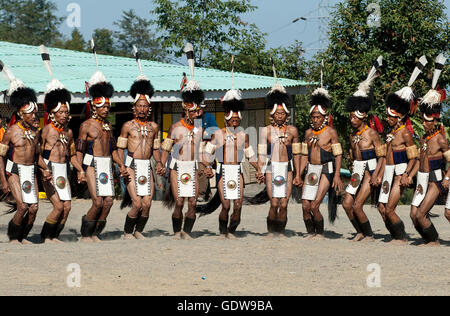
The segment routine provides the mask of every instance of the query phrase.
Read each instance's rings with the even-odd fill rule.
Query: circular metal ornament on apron
[[[232,180],[230,181],[228,181],[227,186],[227,188],[231,190],[235,190],[237,188],[237,184],[236,181]]]
[[[31,192],[32,187],[32,183],[29,181],[25,181],[22,185],[22,189],[26,194],[27,192],[27,194]]]
[[[309,185],[313,185],[313,186],[317,184],[319,179],[318,175],[316,173],[312,173],[307,175],[307,182]]]
[[[275,177],[275,178],[273,182],[276,186],[281,186],[285,184],[286,182],[285,178],[282,176],[279,176]]]
[[[351,179],[351,183],[350,183],[353,188],[357,188],[360,184],[361,181],[360,176],[360,175],[356,173],[352,175]]]
[[[384,181],[382,185],[382,189],[384,194],[387,194],[389,191],[389,183],[388,181]]]
[[[143,176],[140,176],[138,179],[138,183],[141,185],[143,185],[147,183],[147,177]]]
[[[423,187],[420,183],[417,187],[417,190],[416,191],[421,195],[422,195],[424,190],[423,191]]]
[[[61,177],[56,178],[56,186],[60,189],[62,190],[63,189],[66,187],[66,179],[64,177],[60,176]]]
[[[99,179],[100,183],[105,184],[107,184],[109,179],[108,175],[106,173],[102,173],[99,175]]]
[[[182,174],[180,178],[181,183],[186,184],[190,182],[191,180],[191,175],[186,173],[184,174]]]

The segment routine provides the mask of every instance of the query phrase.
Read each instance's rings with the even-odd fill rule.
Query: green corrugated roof
[[[16,77],[21,79],[26,85],[34,89],[39,93],[43,93],[50,79],[41,59],[39,47],[0,41],[0,59],[12,70]],[[91,53],[87,53],[54,48],[50,48],[51,59],[54,76],[58,79],[73,93],[81,93],[85,91],[85,83],[96,70],[95,60]],[[105,55],[98,55],[99,68],[114,86],[117,92],[124,92],[129,91],[130,86],[137,76],[138,71],[135,59]],[[144,74],[149,78],[157,91],[179,91],[183,72],[189,74],[188,66],[175,65],[151,61],[142,61]],[[202,68],[195,68],[195,78],[199,83],[204,91],[227,90],[231,87],[231,72]],[[241,90],[268,89],[274,84],[273,77],[259,76],[241,73],[235,73],[235,87]],[[308,82],[286,79],[279,79],[279,83],[286,87],[299,87],[308,85]],[[0,80],[0,90],[6,90],[8,86],[7,80]]]

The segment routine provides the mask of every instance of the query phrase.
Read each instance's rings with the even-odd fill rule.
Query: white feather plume
[[[19,79],[15,78],[10,82],[10,85],[7,94],[9,97],[13,93],[20,88],[25,88],[25,86],[23,82]]]
[[[320,95],[320,94],[325,96],[326,98],[330,99],[330,96],[328,90],[325,89],[321,87],[316,89],[315,89],[312,94],[312,96]]]
[[[280,84],[278,82],[274,84],[274,85],[268,94],[270,94],[277,91],[283,93],[287,93],[285,88]]]
[[[415,96],[413,90],[410,86],[407,86],[403,88],[396,92],[394,93],[397,95],[402,99],[408,102],[410,102],[415,99],[414,98]]]
[[[437,90],[431,89],[430,89],[421,101],[421,104],[427,104],[430,108],[437,104],[439,104],[441,99],[441,95]]]
[[[0,64],[2,68],[2,73],[7,81],[11,82],[12,81],[16,78],[15,77],[11,70],[1,61],[0,60]]]
[[[134,44],[133,46],[133,50],[134,56],[136,59],[138,66],[139,71],[141,75],[143,74],[141,62],[140,58],[137,58],[138,54],[138,50],[136,46]]]
[[[99,83],[104,82],[108,82],[106,78],[102,72],[98,71],[92,75],[92,76],[89,81],[89,85],[92,86]]]
[[[65,87],[60,81],[56,79],[52,79],[48,85],[47,84],[45,93],[46,94],[52,91],[59,89],[65,89]]]
[[[51,78],[53,78],[53,74],[51,66],[51,64],[50,60],[43,60],[45,66]],[[40,52],[42,54],[40,55],[45,54],[49,55],[49,51],[47,47],[43,45],[40,46]]]
[[[190,68],[191,79],[195,78],[194,77],[195,61],[194,59],[188,59],[189,68]],[[184,51],[187,55],[188,52],[193,52],[193,47],[191,43],[186,43],[184,50]]]
[[[136,81],[149,81],[148,77],[142,74],[140,75],[136,78]]]
[[[442,69],[435,69],[434,72],[432,84],[432,89],[435,89],[437,83],[442,71]],[[441,52],[436,58],[436,64],[440,64],[445,65],[446,58]]]
[[[200,90],[200,86],[198,82],[194,80],[189,80],[191,81],[188,81],[184,89],[184,91],[193,91]]]
[[[234,99],[239,100],[243,99],[242,98],[242,92],[239,90],[232,89],[228,91],[227,91],[223,99],[223,101],[229,101]]]
[[[358,97],[368,97],[368,96],[370,92],[370,86],[375,78],[379,77],[378,76],[377,70],[382,66],[383,61],[383,57],[379,56],[377,59],[377,67],[373,66],[370,71],[367,77],[364,81],[359,84],[358,89],[353,95],[353,96]]]
[[[408,86],[412,86],[412,85],[416,80],[418,76],[422,71],[420,68],[416,66],[409,80],[408,85]],[[421,68],[425,67],[428,62],[425,55],[424,57],[424,55],[419,58],[419,62],[422,66]]]

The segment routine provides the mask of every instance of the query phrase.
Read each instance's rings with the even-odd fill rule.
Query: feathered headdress
[[[71,94],[64,86],[60,81],[54,78],[51,65],[50,56],[48,48],[41,44],[40,48],[41,56],[45,66],[51,78],[51,80],[46,88],[44,99],[44,108],[47,113],[54,113],[59,111],[61,105],[65,104],[68,108],[69,112],[70,110]]]
[[[132,85],[130,89],[130,94],[134,100],[135,105],[141,97],[145,97],[148,103],[151,104],[151,98],[154,93],[154,89],[149,79],[143,74],[140,57],[137,47],[133,45],[134,56],[135,56],[140,74]]]
[[[445,63],[446,59],[443,54],[439,54],[436,59],[434,73],[432,83],[432,87],[422,99],[420,103],[420,109],[423,114],[425,120],[430,121],[441,118],[440,117],[442,105],[441,104],[445,99],[445,91],[440,89],[436,89],[437,83]]]
[[[266,103],[267,107],[271,110],[270,114],[272,117],[276,111],[278,107],[282,108],[289,116],[290,112],[289,110],[290,102],[290,98],[286,90],[282,85],[278,83],[277,73],[273,59],[271,58],[272,63],[274,78],[275,82],[274,85],[266,96]]]
[[[234,89],[234,54],[231,59],[232,69],[232,88],[226,92],[225,96],[222,99],[222,105],[226,114],[225,118],[227,121],[231,119],[234,113],[238,113],[239,116],[242,120],[242,116],[241,112],[245,109],[245,104],[242,100],[242,94],[240,90]]]
[[[415,96],[413,91],[411,87],[416,80],[418,76],[423,70],[423,69],[428,62],[425,56],[422,56],[417,63],[415,68],[411,76],[407,86],[394,93],[389,94],[386,99],[386,103],[387,109],[389,115],[398,117],[402,119],[409,113],[410,113],[413,107],[412,105],[415,103]]]
[[[364,81],[360,83],[357,91],[351,96],[347,98],[346,103],[346,110],[349,112],[354,112],[357,117],[361,119],[365,119],[369,111],[373,104],[373,95],[370,90],[370,87],[373,80],[379,76],[379,70],[383,65],[383,57],[379,56],[370,71],[367,77]]]
[[[318,111],[321,115],[327,116],[328,114],[328,110],[327,110],[330,106],[331,105],[331,101],[329,93],[324,87],[323,82],[324,73],[323,68],[324,70],[324,63],[322,59],[321,66],[321,86],[313,91],[312,95],[311,93],[310,104],[311,108],[310,109],[310,113],[311,115],[314,111]]]
[[[34,90],[26,87],[22,81],[16,78],[10,69],[0,60],[0,71],[10,83],[9,88],[7,91],[6,95],[9,99],[9,104],[14,110],[18,111],[22,110],[23,113],[28,114],[34,111],[34,110],[38,111],[37,100],[36,94]]]
[[[195,66],[194,53],[192,44],[187,43],[184,49],[188,60],[190,70],[191,80],[189,80],[185,86],[182,91],[182,97],[183,103],[182,105],[184,109],[190,111],[196,111],[199,107],[203,107],[203,102],[205,98],[204,92],[202,91],[198,82],[194,80],[194,74]]]

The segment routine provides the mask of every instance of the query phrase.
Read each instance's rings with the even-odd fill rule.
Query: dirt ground
[[[398,213],[405,223],[409,238],[408,245],[391,245],[389,235],[376,209],[369,206],[365,208],[375,234],[375,243],[352,243],[353,229],[342,208],[338,208],[339,217],[334,226],[325,221],[326,239],[318,241],[304,239],[305,229],[299,204],[291,203],[289,207],[287,230],[287,238],[266,239],[266,218],[269,205],[253,206],[244,206],[236,240],[218,240],[218,210],[211,215],[197,219],[193,231],[194,240],[172,240],[171,211],[164,209],[161,202],[154,202],[145,232],[147,239],[128,241],[122,239],[126,211],[119,208],[119,201],[114,205],[109,216],[102,243],[88,244],[77,242],[80,237],[81,218],[90,206],[90,200],[74,200],[73,209],[61,238],[65,244],[9,245],[6,231],[11,215],[0,216],[0,295],[159,295],[232,296],[363,295],[450,295],[450,225],[443,215],[443,206],[435,207],[432,212],[441,216],[432,220],[440,235],[441,247],[419,247],[419,236],[412,225],[409,216],[409,206],[399,207]],[[41,201],[39,213],[30,240],[38,244],[40,231],[51,206],[47,201]],[[374,287],[368,280],[378,280],[379,287]],[[326,205],[322,205],[322,213],[326,218]],[[371,270],[369,264],[376,264],[377,270]],[[70,264],[75,264],[79,270],[72,270]],[[378,272],[376,279],[370,278]]]

